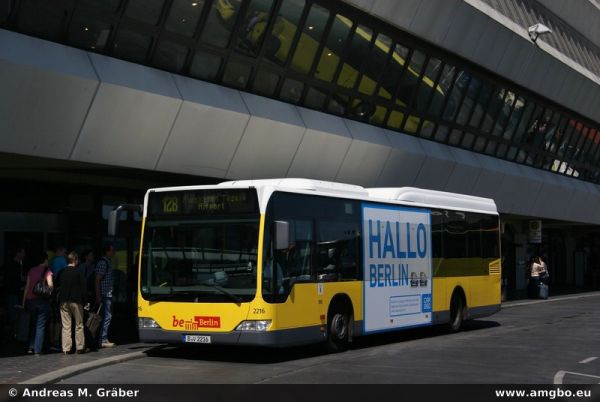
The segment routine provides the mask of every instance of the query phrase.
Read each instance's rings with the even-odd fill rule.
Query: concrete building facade
[[[504,232],[504,266],[507,288],[517,295],[525,286],[524,263],[532,253],[547,254],[556,289],[600,288],[600,9],[594,0],[573,2],[505,0],[359,0],[337,1],[289,0],[154,0],[68,1],[0,0],[0,172],[8,196],[0,204],[0,245],[5,259],[16,244],[50,248],[62,242],[74,248],[96,247],[104,239],[107,210],[121,202],[140,202],[145,188],[160,185],[208,183],[231,179],[302,177],[377,187],[411,186],[494,198],[502,215]],[[118,242],[124,253],[118,267],[131,276],[138,233],[138,216],[127,216],[128,224]],[[533,43],[526,29],[539,22],[553,30]],[[528,233],[532,222],[542,221],[542,243],[532,243]]]

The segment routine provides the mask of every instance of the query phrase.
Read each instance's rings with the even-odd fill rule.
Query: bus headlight
[[[271,323],[271,320],[249,320],[241,322],[237,327],[236,330],[241,331],[267,331]]]
[[[161,328],[158,323],[154,320],[150,318],[144,317],[139,317],[138,320],[138,327],[141,328]]]

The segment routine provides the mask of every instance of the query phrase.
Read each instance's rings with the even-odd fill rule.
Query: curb
[[[141,358],[146,356],[145,352],[149,349],[144,350],[100,359],[75,365],[50,372],[19,383],[20,384],[50,384],[59,382],[59,381],[76,375],[88,371],[102,367],[136,359]]]
[[[592,297],[596,297],[600,296],[600,292],[593,292],[589,293],[583,293],[578,295],[570,296],[557,296],[543,300],[534,300],[523,302],[510,302],[507,304],[502,303],[501,308],[503,309],[538,304],[542,303],[555,302],[567,300],[573,300]]]

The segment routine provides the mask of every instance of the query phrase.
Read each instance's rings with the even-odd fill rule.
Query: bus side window
[[[354,221],[329,221],[321,220],[318,226],[317,251],[317,279],[320,281],[334,281],[358,279],[358,252],[359,246],[358,235],[359,231]]]
[[[446,258],[463,258],[467,257],[467,241],[466,236],[467,232],[466,221],[466,213],[457,211],[445,210],[444,233],[444,250]]]

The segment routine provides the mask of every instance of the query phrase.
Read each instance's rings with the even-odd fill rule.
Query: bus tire
[[[450,320],[448,324],[448,328],[450,332],[457,332],[461,329],[463,322],[465,318],[464,312],[465,308],[465,304],[462,295],[456,290],[453,294],[450,305]]]
[[[326,346],[328,351],[334,353],[341,352],[347,350],[348,348],[351,337],[351,333],[352,315],[348,307],[341,303],[337,303],[331,307],[328,315],[327,336]]]

